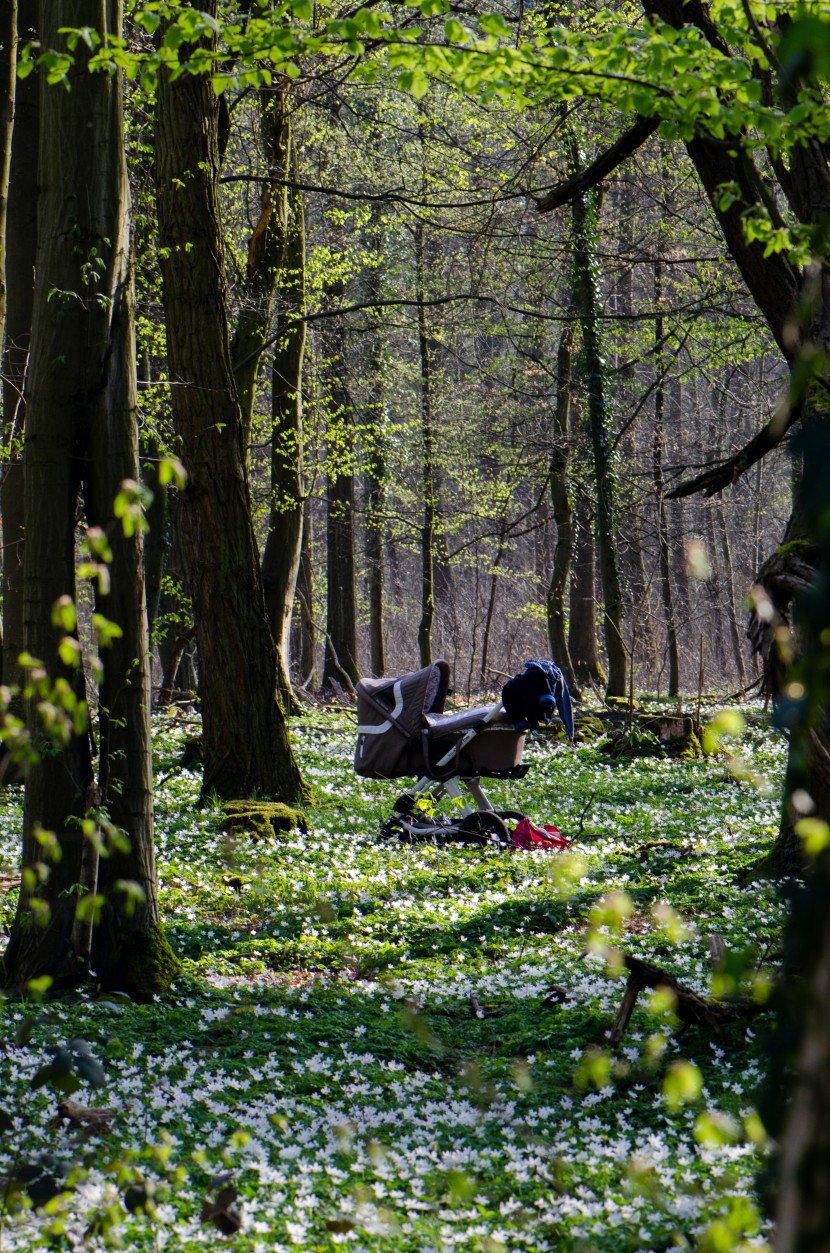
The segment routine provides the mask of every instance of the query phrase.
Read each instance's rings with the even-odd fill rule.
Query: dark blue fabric
[[[552,660],[531,660],[526,662],[522,673],[509,680],[502,690],[502,700],[508,716],[518,729],[536,729],[541,721],[548,722],[552,714],[552,704],[555,704],[570,740],[574,739],[574,721],[570,694],[564,676]]]

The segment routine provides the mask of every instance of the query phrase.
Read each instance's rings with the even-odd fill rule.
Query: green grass
[[[49,1170],[74,1163],[73,1190],[44,1209],[3,1215],[0,1248],[84,1247],[179,1250],[215,1247],[226,1239],[238,1250],[302,1249],[535,1250],[594,1253],[724,1247],[701,1235],[720,1214],[755,1248],[754,1180],[764,1158],[753,1116],[754,1093],[764,1066],[764,1017],[712,1035],[694,1028],[676,1040],[643,995],[621,1047],[612,1057],[606,1043],[623,990],[600,954],[587,952],[589,913],[604,893],[626,893],[634,910],[608,942],[666,966],[701,993],[710,985],[707,937],[718,933],[754,967],[777,947],[783,911],[769,884],[739,885],[739,874],[773,839],[785,745],[773,732],[753,726],[742,749],[769,785],[737,781],[722,758],[609,764],[595,749],[529,744],[526,780],[492,787],[493,797],[577,836],[575,853],[501,853],[377,843],[375,835],[397,792],[396,785],[358,781],[351,768],[352,724],[347,716],[317,714],[294,727],[295,744],[316,797],[308,835],[229,842],[218,807],[197,807],[199,779],[176,765],[185,728],[171,718],[157,724],[156,824],[163,922],[183,968],[171,995],[146,1007],[78,997],[56,1000],[25,1045],[14,1034],[32,1008],[11,1000],[0,1008],[0,1103],[12,1120],[0,1143],[0,1176],[49,1154]],[[107,1075],[101,1091],[82,1089],[73,1099],[118,1111],[113,1133],[85,1141],[52,1125],[55,1096],[29,1086],[50,1045],[80,1035],[89,1040]],[[229,1238],[201,1221],[202,1201],[223,1188],[212,1176],[231,1171],[244,1225]],[[14,870],[19,838],[19,797],[8,789],[0,822],[0,873]],[[699,1068],[703,1090],[672,1106],[664,1080],[682,1058]],[[152,1214],[126,1212],[123,1197],[136,1182],[154,1195]],[[689,927],[680,943],[660,909],[667,902]],[[722,1135],[700,1128],[707,1109],[729,1117]],[[0,899],[0,923],[10,924],[15,893]]]

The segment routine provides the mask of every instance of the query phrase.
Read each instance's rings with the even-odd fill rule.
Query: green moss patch
[[[305,815],[302,811],[282,803],[269,801],[240,800],[224,802],[222,808],[228,822],[227,829],[229,835],[236,837],[253,836],[257,839],[266,840],[295,829],[307,832],[307,823]]]
[[[135,1000],[141,1002],[148,1001],[157,995],[168,991],[179,969],[179,963],[165,936],[164,929],[158,924],[151,924],[148,931],[131,933],[124,950],[118,973],[119,988],[127,993]]]

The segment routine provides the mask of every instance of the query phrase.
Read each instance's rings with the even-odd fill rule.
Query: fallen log
[[[674,997],[674,1012],[682,1024],[681,1032],[690,1026],[701,1026],[714,1032],[726,1025],[753,1017],[766,1009],[767,1005],[745,997],[722,1001],[703,997],[681,983],[674,975],[652,963],[623,953],[622,959],[628,975],[623,998],[612,1029],[610,1041],[613,1048],[619,1045],[628,1027],[639,993],[645,989],[667,988]]]

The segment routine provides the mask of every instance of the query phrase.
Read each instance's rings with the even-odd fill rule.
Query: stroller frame
[[[518,810],[496,810],[481,784],[480,777],[466,778],[456,776],[442,780],[424,774],[410,789],[400,795],[394,803],[393,812],[381,828],[380,839],[402,838],[410,843],[441,843],[450,842],[483,846],[506,847],[510,844],[510,824],[514,825],[525,816]],[[459,819],[455,821],[443,814],[431,812],[434,805],[445,799],[462,802]],[[528,771],[527,765],[503,771],[503,777],[520,778]],[[438,763],[439,767],[448,765],[456,753],[452,750]],[[423,799],[433,803],[424,808],[418,805]]]

